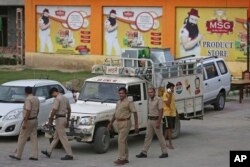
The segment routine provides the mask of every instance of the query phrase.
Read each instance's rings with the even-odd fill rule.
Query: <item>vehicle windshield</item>
[[[23,103],[25,99],[25,87],[6,86],[0,86],[0,102],[9,103]]]
[[[119,98],[118,93],[119,88],[121,87],[125,87],[125,84],[110,83],[96,82],[85,82],[84,86],[81,91],[78,100],[89,101],[104,102],[111,103],[115,103],[117,102]]]

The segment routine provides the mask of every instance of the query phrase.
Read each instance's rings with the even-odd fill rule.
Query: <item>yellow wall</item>
[[[108,6],[133,6],[158,7],[162,7],[163,11],[163,15],[162,17],[163,21],[162,30],[163,35],[162,38],[162,46],[166,48],[170,48],[173,55],[175,55],[176,35],[176,16],[176,8],[181,7],[197,8],[200,7],[214,7],[218,8],[237,7],[248,7],[248,0],[72,0],[26,0],[25,7],[25,43],[25,49],[27,53],[32,53],[36,52],[37,39],[37,25],[36,10],[36,6],[42,5],[46,5],[77,6],[90,6],[91,10],[91,15],[90,19],[91,27],[91,47],[92,49],[91,54],[95,55],[99,55],[103,54],[103,7]]]
[[[90,1],[84,0],[59,0],[26,0],[25,7],[25,17],[26,47],[26,52],[36,52],[36,38],[37,30],[36,12],[36,6],[43,5],[56,5],[83,6],[91,6],[91,26],[92,40],[91,45],[93,49],[94,47],[92,54],[102,54],[103,44],[102,45],[103,31],[103,14],[102,8],[106,6],[156,6],[163,7],[163,25],[163,47],[170,47],[173,55],[175,52],[175,45],[176,37],[175,39],[176,29],[176,23],[175,25],[176,17],[176,8],[179,7],[248,7],[248,0],[185,0],[137,0],[94,0]]]

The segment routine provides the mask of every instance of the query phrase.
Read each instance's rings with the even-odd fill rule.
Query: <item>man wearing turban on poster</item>
[[[200,16],[198,14],[198,10],[192,8],[188,13],[188,17],[186,18],[185,19],[183,27],[181,28],[179,36],[180,36],[180,55],[181,57],[186,56],[194,55],[197,57],[201,56],[200,55],[200,41],[203,40],[203,35],[200,34],[198,26],[198,20]]]
[[[115,55],[121,55],[121,50],[117,37],[117,31],[118,27],[116,19],[116,10],[112,9],[109,14],[105,22],[105,32],[106,50],[106,55],[110,56],[111,54],[112,56],[112,50],[114,47],[115,51]]]
[[[53,52],[53,45],[51,40],[50,31],[50,25],[49,14],[49,10],[45,8],[43,11],[41,18],[40,18],[38,23],[39,25],[39,31],[40,47],[40,52],[45,52],[46,45],[47,45],[48,51],[49,53]]]

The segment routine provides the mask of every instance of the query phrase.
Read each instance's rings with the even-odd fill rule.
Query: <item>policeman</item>
[[[164,137],[161,129],[161,123],[163,112],[163,101],[160,97],[156,96],[156,93],[154,88],[149,88],[148,91],[149,101],[148,99],[149,108],[148,115],[147,130],[143,149],[141,153],[135,156],[138,158],[146,158],[147,156],[147,152],[151,144],[154,134],[156,134],[158,138],[161,147],[162,153],[163,154],[158,157],[161,158],[167,158],[168,156],[167,149]]]
[[[34,96],[33,96],[31,87],[25,87],[25,93],[26,97],[23,109],[23,114],[24,118],[20,132],[18,139],[18,143],[15,155],[9,155],[9,157],[14,159],[19,160],[21,159],[24,147],[29,137],[30,137],[31,142],[32,146],[32,156],[28,159],[33,160],[38,160],[38,150],[37,133],[37,129],[38,123],[37,118],[39,111],[39,107],[40,103],[38,98]]]
[[[55,116],[55,123],[56,127],[54,137],[52,142],[48,149],[44,151],[40,151],[49,158],[50,158],[52,151],[58,143],[60,139],[60,141],[62,144],[66,152],[66,153],[65,157],[62,157],[61,160],[73,160],[73,156],[71,147],[69,144],[65,129],[66,128],[69,126],[69,122],[71,114],[71,108],[68,99],[59,93],[57,88],[53,88],[50,90],[50,94],[55,98],[53,106],[53,109],[50,115],[48,123],[47,122],[46,126],[49,127],[53,124],[52,123]]]
[[[128,148],[127,139],[131,126],[131,122],[130,118],[132,112],[134,116],[135,126],[135,132],[138,133],[138,118],[134,103],[127,98],[127,92],[126,88],[122,87],[119,90],[119,92],[120,100],[117,102],[116,109],[115,113],[111,121],[108,126],[108,128],[110,131],[115,120],[117,124],[118,136],[118,142],[119,158],[115,161],[113,162],[117,165],[123,165],[127,163],[129,163],[128,158]]]

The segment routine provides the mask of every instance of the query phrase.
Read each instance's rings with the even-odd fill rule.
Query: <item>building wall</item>
[[[248,7],[248,0],[198,0],[142,0],[125,0],[97,0],[93,1],[81,0],[65,0],[61,1],[53,0],[26,0],[25,2],[26,28],[25,32],[26,38],[26,53],[29,53],[29,56],[36,52],[36,32],[37,34],[36,6],[43,5],[47,5],[78,6],[90,6],[92,11],[90,20],[91,24],[91,48],[93,48],[91,54],[96,55],[102,55],[103,51],[103,21],[102,17],[103,15],[102,11],[103,7],[110,6],[157,6],[163,8],[163,38],[162,42],[163,47],[171,49],[171,53],[175,56],[176,34],[176,8],[181,7],[192,7],[196,8],[201,7],[228,8],[226,7]],[[37,57],[40,54],[36,54]]]
[[[7,35],[8,37],[8,47],[15,47],[16,45],[16,7],[8,6],[8,31],[7,29],[8,33]]]
[[[0,5],[3,6],[19,6],[19,5],[23,6],[24,5],[24,1],[26,0],[0,0]]]

